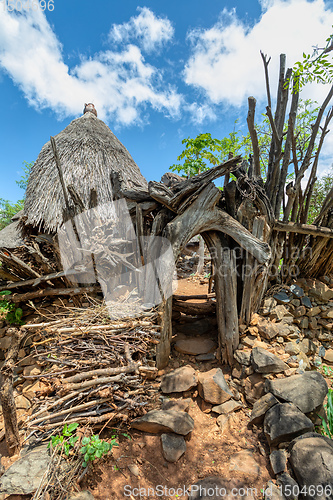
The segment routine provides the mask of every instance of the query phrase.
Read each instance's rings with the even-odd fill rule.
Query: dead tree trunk
[[[13,392],[13,371],[23,335],[18,329],[13,328],[7,333],[11,333],[12,336],[10,349],[7,354],[5,362],[0,372],[0,396],[5,428],[5,437],[9,455],[12,456],[18,453],[20,449],[20,440],[17,417],[16,407]]]

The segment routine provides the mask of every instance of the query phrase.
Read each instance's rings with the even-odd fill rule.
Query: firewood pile
[[[32,323],[24,325],[17,336],[13,331],[13,338],[22,349],[28,338],[32,338],[29,359],[29,376],[20,366],[20,362],[16,363],[16,376],[14,383],[16,394],[29,392],[29,383],[34,387],[35,395],[28,413],[19,417],[19,426],[21,437],[27,439],[33,435],[38,439],[45,440],[46,436],[59,432],[65,424],[74,422],[100,429],[120,422],[124,422],[147,411],[154,400],[155,393],[154,380],[158,374],[155,365],[155,348],[159,337],[158,314],[154,310],[148,311],[139,317],[113,321],[109,320],[108,309],[102,305],[93,305],[88,309],[66,308],[65,314],[45,316],[43,323]],[[36,391],[36,382],[39,382],[39,387]]]

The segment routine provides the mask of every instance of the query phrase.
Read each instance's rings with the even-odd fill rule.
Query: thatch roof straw
[[[0,231],[0,249],[4,248],[11,249],[17,248],[24,245],[24,242],[21,236],[21,231],[19,227],[19,220],[16,220],[10,224]]]
[[[96,190],[98,204],[106,203],[120,195],[122,190],[134,190],[138,188],[147,191],[147,182],[129,153],[104,122],[99,119],[91,112],[87,112],[81,117],[72,121],[66,128],[55,137],[56,144],[66,187],[71,184],[82,200],[85,207],[88,208],[92,189]],[[54,233],[68,217],[63,193],[50,140],[43,147],[31,171],[27,189],[24,209],[25,225],[37,227],[39,231]],[[109,176],[116,176],[117,182],[113,184]]]

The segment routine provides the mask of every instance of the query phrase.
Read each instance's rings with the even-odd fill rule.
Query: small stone
[[[183,437],[176,434],[168,433],[170,434],[162,434],[161,437],[163,455],[165,459],[169,462],[174,463],[185,453],[186,449],[186,443]]]
[[[273,450],[270,454],[270,461],[272,469],[275,475],[279,474],[285,471],[287,462],[287,453],[286,451],[282,449],[277,449],[279,450]]]
[[[251,354],[252,364],[255,371],[259,373],[279,373],[283,371],[289,367],[281,360],[276,356],[268,351],[260,347],[254,347]]]
[[[264,300],[262,314],[265,315],[266,315],[270,314],[277,304],[276,300],[272,297],[270,297],[265,299]]]
[[[161,409],[164,410],[168,410],[183,411],[188,412],[190,404],[192,400],[191,398],[186,398],[188,399],[171,399],[165,400],[163,401]]]
[[[296,307],[299,307],[301,305],[301,301],[298,299],[292,299],[290,302],[290,304]]]
[[[194,420],[186,412],[170,410],[152,410],[146,414],[132,421],[131,426],[136,429],[146,432],[154,433],[165,432],[173,432],[177,434],[186,435],[194,429]]]
[[[187,365],[179,368],[170,372],[163,376],[161,383],[161,391],[164,393],[182,392],[187,391],[197,386],[198,378],[195,371],[191,366]]]
[[[280,490],[272,481],[268,481],[267,486],[264,492],[264,499],[267,500],[285,500],[285,498],[282,494]]]
[[[239,350],[239,349],[234,352],[234,358],[242,365],[249,366],[251,365],[251,361],[250,356],[251,358],[251,352],[249,351]]]
[[[217,344],[211,339],[202,338],[198,337],[199,338],[190,338],[178,340],[175,345],[175,349],[179,352],[185,354],[194,355],[205,354],[216,350]]]
[[[298,307],[293,311],[294,317],[298,318],[305,315],[306,313],[306,307],[302,305]]]
[[[324,356],[324,360],[328,363],[333,364],[333,349],[329,349],[325,351]]]
[[[303,353],[304,352],[307,355],[315,354],[317,350],[317,348],[313,341],[307,338],[305,338],[299,343],[299,347]]]
[[[200,396],[207,402],[214,404],[220,404],[232,398],[233,395],[226,382],[224,378],[222,370],[219,368],[215,368],[207,372],[203,372],[199,373],[198,381],[199,383],[198,387]]]
[[[256,337],[252,336],[245,336],[247,337],[242,338],[242,344],[243,344],[247,347],[253,348],[251,347],[253,347],[256,340]]]
[[[297,356],[297,359],[299,363],[299,367],[303,372],[307,370],[311,370],[311,367],[309,359],[304,352],[300,352]]]
[[[213,412],[221,414],[228,414],[238,410],[242,408],[243,406],[241,402],[237,402],[232,399],[230,399],[230,400],[217,406],[214,406],[212,409]]]
[[[291,299],[289,295],[286,292],[282,291],[273,296],[279,304],[285,304],[289,303]]]
[[[129,464],[128,467],[129,470],[134,476],[139,477],[140,475],[140,471],[139,467],[135,464]]]
[[[21,409],[28,410],[31,406],[29,399],[28,399],[22,395],[19,395],[15,397],[15,401],[16,409]]]
[[[299,345],[294,342],[288,342],[287,344],[286,342],[285,349],[286,353],[290,354],[291,355],[296,355],[300,352],[300,348]]]
[[[303,305],[308,308],[312,308],[312,304],[310,298],[306,296],[303,296],[301,299],[301,301],[302,305]]]
[[[312,286],[309,291],[309,295],[310,295],[323,302],[327,302],[333,298],[333,290],[329,288],[326,284],[323,283],[318,280],[314,280],[312,283]]]
[[[309,325],[309,321],[307,317],[301,317],[303,318],[299,318],[298,323],[300,328],[303,329],[307,329]]]
[[[249,423],[258,425],[262,423],[265,415],[268,410],[273,406],[279,402],[271,393],[267,393],[254,403]]]
[[[312,317],[320,314],[321,312],[321,310],[319,306],[315,307],[312,307],[312,308],[308,310],[307,315],[307,316]]]
[[[284,338],[279,336],[279,337],[276,338],[276,341],[281,344],[285,343],[284,342]]]
[[[304,296],[304,290],[302,288],[295,284],[293,284],[290,286],[290,290],[295,297],[300,298]]]

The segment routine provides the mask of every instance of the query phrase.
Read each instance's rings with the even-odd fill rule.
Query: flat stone
[[[304,290],[302,288],[295,284],[292,284],[289,289],[295,297],[300,298],[304,296]]]
[[[173,399],[165,400],[163,401],[161,409],[164,410],[168,410],[183,411],[188,412],[190,404],[193,400],[191,398],[188,398],[184,399]]]
[[[30,365],[32,366],[28,366],[24,367],[23,372],[23,376],[33,376],[41,374],[41,370],[39,366],[37,365]]]
[[[282,291],[280,292],[279,292],[273,296],[276,301],[280,304],[286,304],[290,302],[291,298],[286,292]]]
[[[270,315],[270,316],[271,319],[275,318],[279,321],[281,321],[284,317],[288,316],[292,316],[288,310],[284,305],[280,304],[275,307]]]
[[[321,310],[319,306],[315,306],[317,307],[313,307],[307,311],[307,316],[312,317],[313,317],[320,314],[321,312]]]
[[[198,379],[199,385],[198,383],[199,394],[205,401],[213,404],[218,405],[232,398],[233,394],[229,388],[224,378],[223,371],[219,368],[215,368],[207,372],[203,372],[199,373]]]
[[[146,414],[132,421],[131,426],[136,429],[146,432],[152,433],[169,432],[173,432],[177,434],[186,435],[194,429],[194,420],[186,412],[171,410],[152,410]]]
[[[22,395],[17,395],[15,398],[15,404],[17,409],[21,409],[28,410],[31,406],[31,404],[28,398],[27,398]]]
[[[217,347],[216,343],[210,339],[203,338],[197,337],[199,338],[191,338],[178,340],[175,345],[175,349],[179,352],[185,354],[194,355],[205,354],[214,351]]]
[[[324,360],[329,363],[332,363],[333,365],[333,349],[329,349],[325,351],[324,356]]]
[[[332,493],[326,496],[318,494],[321,490],[325,492],[325,486],[329,485],[332,492],[333,484],[333,442],[328,438],[316,433],[306,434],[293,441],[290,446],[290,456],[289,461],[298,483],[301,491],[302,487],[308,491],[310,486],[313,491],[313,495],[308,495],[304,498],[312,498],[315,500],[323,500],[326,498],[332,498]]]
[[[276,306],[277,304],[276,300],[272,297],[267,297],[269,298],[265,298],[263,302],[262,313],[263,315],[267,315],[271,313]]]
[[[251,351],[237,350],[235,350],[234,354],[234,358],[242,365],[249,366],[251,365]]]
[[[252,365],[255,371],[259,373],[278,373],[282,372],[286,369],[288,369],[288,365],[281,360],[276,356],[268,351],[260,347],[254,347],[251,354]]]
[[[192,367],[187,365],[179,368],[170,372],[163,376],[161,383],[161,391],[164,393],[182,392],[187,391],[191,389],[196,386],[198,382],[198,378],[196,372]]]
[[[232,399],[230,399],[230,400],[217,406],[214,406],[212,409],[213,412],[221,414],[228,414],[238,410],[242,408],[243,407],[242,403],[237,401],[237,402]]]
[[[287,460],[288,456],[286,450],[282,449],[277,449],[279,450],[273,450],[270,454],[269,459],[270,457],[270,463],[273,471],[275,475],[279,474],[285,471],[286,469]]]
[[[321,315],[322,318],[329,319],[333,319],[333,309],[331,309],[327,311],[324,311]]]
[[[272,393],[267,393],[254,403],[251,414],[250,420],[249,424],[255,424],[257,425],[262,423],[265,415],[268,410],[273,406],[279,402]]]
[[[162,434],[161,437],[163,455],[166,460],[171,463],[175,462],[185,453],[186,449],[186,443],[184,437],[172,433],[167,434]]]
[[[291,355],[296,355],[300,352],[300,348],[298,344],[295,343],[297,342],[289,342],[285,344],[285,349],[286,353],[287,353]]]
[[[309,321],[307,317],[303,317],[301,318],[300,318],[296,320],[298,324],[301,329],[307,329],[309,326]]]
[[[6,471],[0,479],[0,494],[13,495],[27,495],[36,491],[40,483],[40,482],[48,467],[50,460],[49,450],[47,449],[47,445],[43,445],[37,447],[32,451],[12,464]]]
[[[246,336],[241,339],[242,344],[243,344],[247,347],[253,348],[251,347],[253,347],[256,340],[256,337],[252,336]]]
[[[139,477],[140,475],[140,471],[139,467],[135,464],[130,464],[129,463],[128,468],[132,474],[136,477]]]
[[[282,442],[289,441],[299,435],[306,432],[312,431],[314,427],[310,419],[305,416],[293,403],[284,403],[282,404],[277,404],[268,410],[264,419],[264,429],[265,435],[270,446],[275,446]]]
[[[301,296],[301,301],[302,305],[303,305],[308,308],[312,308],[312,303],[309,297],[305,296],[303,296],[302,298]]]
[[[196,361],[201,362],[212,361],[216,360],[215,354],[212,352],[210,353],[205,354],[201,354],[197,356],[196,357]]]
[[[315,345],[313,341],[307,338],[304,338],[299,344],[299,349],[307,355],[315,354],[317,350],[317,346]]]
[[[257,479],[260,474],[260,468],[258,464],[254,458],[252,453],[248,450],[244,450],[235,454],[230,457],[230,462],[229,471],[233,471],[238,472],[245,474],[248,479],[253,480]]]
[[[329,288],[326,284],[323,283],[318,280],[314,280],[313,286],[311,287],[308,294],[324,302],[328,302],[329,300],[333,298],[333,290]]]
[[[312,371],[299,375],[295,375],[286,378],[274,380],[266,380],[265,385],[266,392],[270,392],[278,398],[287,401],[291,402],[299,408],[304,413],[309,413],[322,404],[328,391],[327,383],[324,378],[319,372]]]

